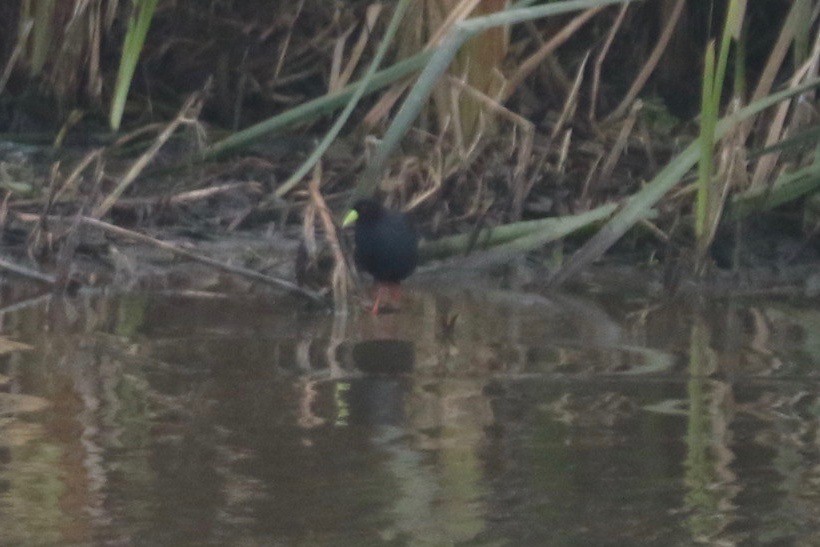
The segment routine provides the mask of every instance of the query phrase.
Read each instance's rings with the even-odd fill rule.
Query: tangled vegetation
[[[0,6],[0,189],[3,248],[27,250],[29,264],[4,259],[1,267],[50,283],[64,283],[66,275],[43,273],[51,256],[66,270],[90,229],[157,246],[318,299],[318,292],[242,267],[230,266],[174,244],[166,228],[198,223],[213,233],[294,224],[296,210],[309,261],[319,262],[319,232],[336,256],[335,287],[345,286],[346,271],[333,219],[357,196],[378,192],[389,206],[412,211],[425,235],[424,255],[431,260],[483,249],[501,257],[543,249],[549,242],[566,241],[572,255],[551,265],[551,285],[564,283],[621,241],[637,262],[673,264],[700,277],[715,265],[742,267],[772,239],[788,236],[802,243],[786,256],[768,253],[766,261],[816,261],[820,224],[820,149],[816,100],[820,44],[818,0],[710,0],[581,0],[550,2],[483,0],[232,2],[17,0]]]

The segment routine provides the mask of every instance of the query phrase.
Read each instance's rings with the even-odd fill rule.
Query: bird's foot
[[[373,306],[370,311],[372,315],[377,315],[381,313],[391,313],[399,311],[398,303],[401,299],[401,290],[398,284],[378,284],[376,288]],[[386,292],[388,297],[389,302],[384,302],[383,296]]]

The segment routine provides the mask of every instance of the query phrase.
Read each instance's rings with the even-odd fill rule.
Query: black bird
[[[400,212],[386,209],[377,201],[371,198],[357,201],[343,219],[342,227],[346,227],[355,223],[355,249],[354,258],[359,267],[372,275],[376,282],[377,290],[372,313],[377,315],[383,290],[389,287],[395,296],[398,292],[398,284],[415,270],[418,260],[418,235],[407,216]]]

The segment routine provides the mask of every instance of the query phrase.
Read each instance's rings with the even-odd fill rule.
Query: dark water
[[[329,545],[403,544],[558,545],[820,544],[820,305],[816,302],[649,302],[636,298],[527,297],[499,291],[455,289],[448,294],[411,293],[401,312],[373,318],[365,313],[342,317],[302,309],[298,303],[273,297],[227,298],[211,295],[137,295],[43,300],[0,312],[0,544],[75,543]]]

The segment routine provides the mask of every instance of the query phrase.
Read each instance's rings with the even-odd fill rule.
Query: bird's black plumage
[[[355,250],[354,257],[358,266],[372,275],[378,283],[397,283],[409,276],[415,270],[418,260],[418,235],[408,217],[403,213],[386,209],[379,202],[368,198],[356,202],[352,208],[356,215],[348,214],[344,224],[355,222]]]

